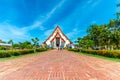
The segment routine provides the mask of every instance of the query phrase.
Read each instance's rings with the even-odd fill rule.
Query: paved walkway
[[[101,59],[100,59],[93,57],[87,56],[80,54],[79,55],[74,53],[75,52],[69,52],[65,50],[61,51],[53,50],[45,52],[42,53],[42,54],[31,56],[24,57],[13,60],[6,61],[4,62],[0,62],[0,80],[120,80],[120,63],[118,62],[114,62]]]

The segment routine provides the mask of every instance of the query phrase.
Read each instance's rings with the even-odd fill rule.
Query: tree
[[[32,42],[26,41],[24,42],[19,42],[19,48],[24,49],[32,49],[33,47],[31,43]]]
[[[118,2],[117,7],[120,7],[120,3],[119,4]]]
[[[120,50],[120,31],[118,30],[116,30],[112,32],[112,39],[115,44],[118,50],[119,48]]]
[[[9,40],[8,43],[9,44],[11,44],[13,50],[13,44],[14,44],[13,40]]]
[[[100,25],[94,24],[90,25],[88,29],[87,30],[87,34],[88,32],[87,36],[85,36],[82,38],[78,38],[77,41],[76,40],[78,46],[81,47],[85,48],[94,47],[98,49],[104,49],[102,48],[109,49],[113,49],[113,47],[117,49],[119,49],[120,47],[120,11],[116,13],[117,19],[111,19],[109,23],[110,24],[104,24]],[[116,7],[120,7],[120,3],[116,5],[118,6]]]
[[[15,43],[14,45],[13,43],[13,47],[14,49],[18,49],[19,48],[19,44]]]
[[[80,49],[81,45],[81,39],[83,38],[78,37],[80,38],[76,38],[78,39],[75,41],[76,44]]]
[[[37,46],[38,44],[39,46],[38,41],[40,40],[36,37],[37,38],[33,38],[31,39],[34,44],[33,43],[34,51],[35,52],[36,52]]]
[[[88,49],[89,48],[93,48],[94,44],[94,43],[93,39],[92,41],[90,35],[86,35],[88,36],[84,36],[81,41],[83,45],[82,47]]]
[[[116,26],[115,21],[116,20],[111,19],[109,23],[109,28],[114,28]]]
[[[95,44],[95,45],[93,46],[98,47],[101,45],[101,41],[102,37],[101,39],[101,34],[103,31],[103,27],[102,27],[98,25],[94,24],[95,25],[91,25],[88,29],[87,32],[89,33],[87,34],[91,36],[91,40],[93,40]]]
[[[78,38],[75,42],[79,49],[84,48],[85,49],[92,48],[94,44],[94,41],[90,39],[90,36],[88,35],[86,36],[85,36],[82,38]]]

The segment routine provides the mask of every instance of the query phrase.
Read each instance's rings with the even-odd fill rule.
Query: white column
[[[60,39],[60,47],[61,45],[61,37]]]
[[[54,40],[54,48],[56,48],[56,37]]]

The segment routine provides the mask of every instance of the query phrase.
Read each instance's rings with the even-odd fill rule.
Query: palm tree
[[[8,43],[9,44],[11,44],[12,48],[13,51],[13,44],[14,44],[13,40],[9,40]]]
[[[35,53],[36,51],[36,50],[38,43],[39,39],[36,37],[37,38],[33,38],[31,39],[34,44],[33,43],[34,51]]]

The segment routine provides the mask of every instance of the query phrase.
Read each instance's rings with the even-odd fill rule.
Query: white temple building
[[[44,43],[45,44],[49,46],[54,48],[63,47],[64,48],[70,45],[71,44],[73,43],[68,39],[68,38],[62,31],[58,25],[53,32]]]

